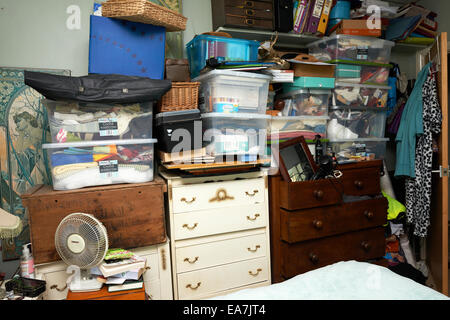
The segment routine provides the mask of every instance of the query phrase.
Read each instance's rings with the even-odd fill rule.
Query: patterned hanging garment
[[[412,224],[414,228],[414,235],[421,237],[426,237],[427,233],[427,229],[430,223],[430,213],[432,189],[432,168],[433,146],[433,134],[439,134],[441,130],[442,118],[438,97],[435,77],[433,73],[430,73],[422,88],[423,104],[423,125],[424,133],[417,140],[415,155],[415,178],[406,178],[405,182],[406,192],[406,199],[407,217],[408,223]]]

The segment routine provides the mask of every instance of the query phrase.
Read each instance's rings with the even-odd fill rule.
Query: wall
[[[1,46],[0,55],[0,65],[10,67],[22,67],[60,69],[68,69],[72,71],[72,75],[77,76],[85,75],[88,71],[89,17],[92,11],[94,0],[40,0],[36,1],[24,0],[0,0],[0,42]],[[196,34],[211,31],[212,26],[211,13],[211,0],[184,0],[182,6],[184,15],[188,17],[187,28],[183,35],[185,45]],[[75,4],[80,7],[81,21],[79,30],[69,30],[66,26],[66,21],[70,15],[66,11],[71,4]]]

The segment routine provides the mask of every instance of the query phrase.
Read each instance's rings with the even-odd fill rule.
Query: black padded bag
[[[132,103],[153,102],[159,100],[165,93],[171,89],[173,83],[169,80],[158,80],[145,77],[129,76],[113,74],[92,74],[85,76],[77,77],[57,75],[46,73],[30,71],[24,71],[24,80],[25,84],[33,88],[48,99],[55,100],[66,100],[82,102],[111,103],[131,104]]]

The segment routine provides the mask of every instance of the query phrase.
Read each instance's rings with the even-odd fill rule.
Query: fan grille
[[[100,264],[103,260],[106,254],[108,247],[108,238],[106,229],[101,222],[91,215],[82,213],[75,213],[67,216],[60,222],[55,234],[55,246],[58,253],[63,261],[70,265],[77,265],[82,269],[86,269],[94,267]],[[70,236],[75,234],[78,235],[84,240],[84,248],[78,253],[71,250],[68,242]]]

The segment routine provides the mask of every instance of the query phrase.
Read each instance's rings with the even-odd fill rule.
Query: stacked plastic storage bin
[[[200,82],[199,99],[199,108],[202,116],[203,138],[206,143],[207,153],[215,157],[222,157],[227,160],[232,157],[245,162],[267,158],[265,145],[270,116],[265,114],[268,100],[269,85],[271,76],[242,71],[219,70],[218,69],[200,73],[206,64],[206,59],[215,58],[220,61],[256,61],[258,56],[257,50],[260,44],[256,41],[204,35],[199,35],[187,44],[187,49],[193,80]]]
[[[328,111],[329,103],[333,89],[335,85],[335,79],[322,77],[294,77],[294,83],[283,83],[282,93],[276,96],[277,101],[283,101],[284,106],[281,115],[272,117],[270,129],[271,133],[272,143],[278,136],[278,141],[281,142],[300,136],[304,137],[310,148],[313,155],[315,154],[314,145],[316,139],[319,138],[325,144],[327,140],[327,123],[329,118]]]
[[[327,128],[327,135],[331,148],[336,153],[339,163],[361,159],[383,159],[385,155],[387,138],[384,138],[386,117],[386,107],[390,88],[387,84],[391,65],[389,65],[391,50],[395,43],[372,37],[365,37],[341,35],[332,37],[312,43],[308,46],[309,54],[322,61],[336,64],[336,84],[333,92],[329,114],[330,119]]]
[[[46,151],[51,169],[54,190],[66,190],[92,186],[126,183],[140,183],[152,181],[154,176],[154,145],[157,140],[152,138],[153,103],[140,103],[123,105],[111,104],[86,103],[63,101],[55,101],[46,99],[41,102],[46,106],[51,133],[52,143],[44,144],[43,147]]]

